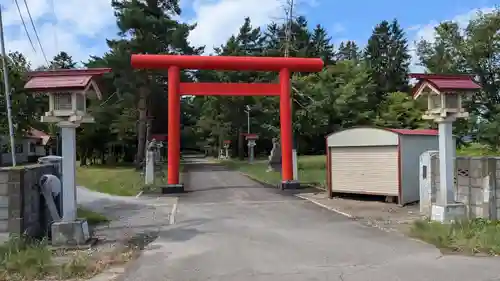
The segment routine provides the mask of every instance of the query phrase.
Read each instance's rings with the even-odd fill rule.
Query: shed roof
[[[347,147],[370,146],[386,146],[399,145],[400,135],[415,136],[437,137],[439,131],[428,129],[413,130],[409,129],[399,129],[375,127],[354,127],[334,132],[330,134],[326,137],[327,147]]]
[[[438,130],[430,129],[414,129],[416,130],[408,129],[396,129],[386,128],[386,130],[403,135],[418,135],[437,136],[438,134]]]

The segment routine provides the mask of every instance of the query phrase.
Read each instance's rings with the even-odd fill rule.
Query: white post
[[[454,203],[455,201],[453,189],[454,189],[454,171],[455,143],[453,139],[452,129],[453,129],[453,120],[444,120],[439,122],[439,170],[440,177],[439,194],[437,194],[437,200],[438,205],[445,206],[449,203]]]
[[[154,183],[154,152],[149,150],[146,152],[146,156],[145,175],[145,183],[146,185],[150,185]]]
[[[76,159],[76,128],[79,125],[65,123],[58,126],[61,128],[62,146],[62,175],[63,173],[62,183],[63,215],[62,220],[66,222],[76,221],[76,214],[77,210],[76,205],[76,188],[75,181]]]

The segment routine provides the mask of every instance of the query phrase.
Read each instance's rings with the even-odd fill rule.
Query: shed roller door
[[[398,182],[398,153],[397,146],[377,146],[375,147],[331,147],[331,179],[333,192],[340,192],[366,194],[398,196],[399,191]]]

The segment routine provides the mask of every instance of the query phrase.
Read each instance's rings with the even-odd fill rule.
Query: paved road
[[[206,164],[199,164],[190,169],[187,185],[190,191],[179,198],[174,225],[162,228],[159,237],[132,267],[123,279],[127,281],[205,281],[209,280],[226,281],[286,281],[325,280],[358,281],[435,280],[473,281],[500,280],[500,260],[495,258],[472,258],[457,256],[443,256],[433,247],[407,238],[362,225],[302,200],[273,189],[265,188],[234,172]]]

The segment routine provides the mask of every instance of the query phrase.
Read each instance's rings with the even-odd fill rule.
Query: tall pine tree
[[[359,48],[355,41],[347,40],[349,41],[341,42],[340,44],[336,55],[335,58],[337,61],[348,60],[358,61],[359,60],[361,56]]]
[[[195,26],[178,22],[175,18],[180,16],[181,11],[178,0],[150,0],[146,1],[134,0],[113,0],[111,5],[114,9],[120,36],[123,37],[119,40],[109,40],[108,44],[119,57],[109,61],[119,62],[112,66],[116,75],[120,77],[125,87],[129,90],[137,89],[138,93],[133,93],[137,98],[136,102],[138,114],[136,164],[142,163],[144,157],[146,140],[151,133],[148,118],[151,114],[152,95],[164,94],[165,82],[163,73],[156,73],[149,71],[131,71],[129,61],[131,53],[172,54],[199,54],[203,49],[191,47],[187,40],[189,33]],[[167,106],[162,106],[161,111],[163,116]]]
[[[409,68],[410,60],[410,56],[408,52],[408,44],[403,30],[396,19],[391,22],[383,21],[375,27],[369,40],[364,52],[364,57],[370,69],[371,76],[377,87],[376,93],[372,98],[372,102],[378,105],[386,99],[388,93],[395,92],[405,92],[409,90],[408,81]]]

